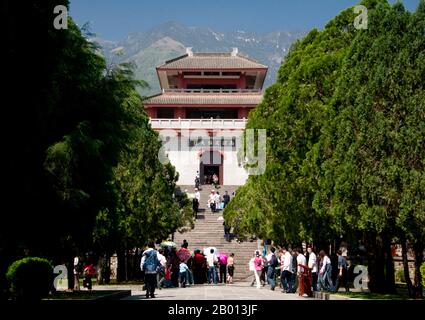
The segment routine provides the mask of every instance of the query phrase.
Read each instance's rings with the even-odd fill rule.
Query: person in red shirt
[[[200,250],[195,250],[194,254],[193,263],[193,267],[194,283],[197,284],[202,284],[206,282],[206,261],[205,257],[201,252]]]
[[[92,290],[92,277],[96,274],[96,270],[93,264],[94,263],[90,263],[84,268],[83,275],[84,273],[83,287],[87,288],[88,290]]]

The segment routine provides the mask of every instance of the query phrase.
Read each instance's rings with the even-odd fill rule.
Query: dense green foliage
[[[110,182],[116,196],[116,207],[112,210],[108,208],[100,212],[96,218],[95,239],[100,246],[105,249],[115,248],[119,245],[128,248],[132,246],[142,247],[150,239],[165,239],[178,228],[192,221],[192,210],[188,199],[183,195],[171,197],[176,188],[177,175],[174,168],[170,164],[164,165],[158,160],[158,155],[161,144],[157,134],[149,127],[147,116],[138,110],[139,103],[129,104],[129,112],[134,122],[128,143],[121,153],[121,160],[113,171],[114,179]],[[138,99],[137,94],[132,99]]]
[[[303,167],[303,163],[312,147],[318,140],[328,106],[335,89],[335,81],[339,78],[342,61],[356,33],[353,25],[354,15],[352,10],[346,10],[328,24],[323,31],[313,30],[303,39],[299,41],[293,46],[280,70],[277,83],[267,90],[263,102],[250,113],[247,128],[267,128],[267,166],[265,174],[257,176],[251,176],[246,185],[238,190],[235,200],[230,203],[226,211],[226,219],[232,221],[242,219],[236,227],[239,232],[254,232],[260,237],[295,243],[305,240],[317,240],[319,236],[329,240],[330,235],[321,233],[331,232],[330,228],[323,228],[326,223],[326,218],[317,216],[312,207],[313,196],[310,179]]]
[[[148,238],[160,240],[187,222],[190,210],[187,199],[174,197],[174,189],[177,176],[171,165],[164,166],[158,160],[160,145],[157,134],[149,127],[147,115],[142,111],[142,102],[135,88],[143,82],[133,80],[132,68],[128,64],[107,66],[96,45],[90,42],[69,17],[67,29],[56,30],[53,25],[54,17],[53,8],[60,4],[68,5],[68,1],[36,1],[23,5],[15,1],[5,1],[5,36],[8,43],[5,76],[4,117],[7,123],[2,128],[4,138],[2,164],[4,171],[2,182],[7,189],[3,195],[5,210],[0,227],[0,245],[1,275],[9,263],[24,255],[24,249],[28,250],[30,255],[49,257],[56,263],[67,262],[72,273],[72,257],[78,252],[85,252],[90,249],[114,251],[142,245]]]
[[[15,299],[27,301],[30,300],[36,301],[48,296],[49,293],[53,286],[53,266],[48,260],[36,257],[28,257],[23,259],[16,261],[10,265],[6,273],[6,277],[10,284],[11,292]]]
[[[425,133],[424,119],[425,101],[424,85],[425,69],[425,2],[421,1],[415,13],[406,12],[400,2],[391,7],[385,0],[361,1],[369,10],[368,30],[355,30],[353,26],[354,14],[352,9],[347,9],[326,25],[323,31],[314,30],[293,46],[280,70],[277,83],[266,91],[263,102],[250,114],[248,128],[267,129],[267,168],[264,176],[250,176],[247,184],[238,190],[237,196],[226,208],[225,217],[242,234],[253,234],[282,243],[297,244],[305,240],[322,248],[344,240],[355,246],[358,239],[365,240],[369,259],[370,288],[374,291],[393,291],[395,287],[390,245],[392,240],[407,241],[414,246],[417,262],[422,262],[425,239],[424,195],[425,191],[424,149]],[[420,276],[417,268],[415,279],[417,284]]]

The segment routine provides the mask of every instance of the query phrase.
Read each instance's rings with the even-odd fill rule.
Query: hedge
[[[16,300],[25,301],[38,301],[48,296],[49,293],[53,286],[53,265],[46,259],[35,257],[29,257],[13,262],[9,267],[6,274],[6,277],[9,283],[11,294]]]

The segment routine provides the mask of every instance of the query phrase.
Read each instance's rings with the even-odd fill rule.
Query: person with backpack
[[[141,260],[141,269],[144,273],[145,277],[146,298],[152,297],[150,298],[155,298],[154,292],[157,285],[157,273],[160,266],[161,265],[158,253],[155,249],[155,245],[153,241],[148,242],[148,249],[143,252],[143,256]]]
[[[272,246],[270,250],[271,252],[266,256],[267,264],[268,262],[267,278],[269,285],[270,283],[271,289],[273,292],[275,289],[275,269],[278,265],[278,260],[275,254],[275,248],[273,247]]]

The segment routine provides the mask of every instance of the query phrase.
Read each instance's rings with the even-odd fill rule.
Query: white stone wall
[[[179,174],[179,179],[177,183],[179,185],[194,185],[195,176],[197,171],[199,171],[200,164],[199,163],[199,159],[198,155],[196,151],[168,151],[168,157],[171,163]]]
[[[238,167],[237,155],[237,151],[225,151],[224,161],[223,172],[224,177],[223,182],[224,185],[244,185],[248,177],[248,173],[246,171],[242,166]]]
[[[168,157],[172,165],[175,166],[176,170],[179,174],[179,179],[177,183],[179,185],[194,185],[194,181],[196,174],[200,167],[200,161],[197,151],[168,151]],[[237,151],[225,151],[223,169],[223,181],[224,185],[244,185],[248,176],[247,172],[243,168],[238,166],[237,155]]]

